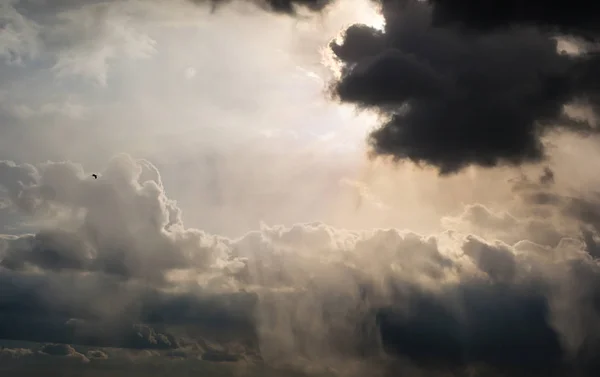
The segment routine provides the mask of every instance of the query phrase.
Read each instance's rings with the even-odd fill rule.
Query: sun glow
[[[367,11],[364,18],[365,19],[364,24],[383,31],[385,27],[385,21],[384,17],[371,7],[370,6],[370,11]]]

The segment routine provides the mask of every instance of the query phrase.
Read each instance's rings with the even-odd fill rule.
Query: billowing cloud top
[[[520,204],[520,216],[494,213],[481,204],[467,206],[462,216],[444,219],[447,232],[426,236],[394,229],[352,231],[333,228],[321,223],[295,225],[291,227],[266,226],[235,240],[184,227],[177,204],[167,198],[159,173],[150,162],[119,155],[94,179],[79,165],[68,162],[21,165],[2,161],[0,183],[13,209],[38,221],[39,231],[32,235],[2,236],[0,243],[0,277],[4,293],[0,297],[0,338],[149,349],[185,348],[194,343],[211,357],[210,341],[246,357],[259,352],[264,362],[334,366],[341,376],[368,370],[392,371],[413,370],[426,361],[430,372],[468,368],[506,372],[544,373],[554,371],[594,373],[598,339],[596,297],[600,289],[600,268],[597,262],[600,206],[596,196],[566,196],[548,182],[521,180],[514,186]],[[64,351],[49,347],[49,353]]]

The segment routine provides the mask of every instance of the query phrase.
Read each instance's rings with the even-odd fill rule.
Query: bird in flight
[[[92,174],[92,178],[93,176],[95,180],[96,179],[98,178],[97,174]]]

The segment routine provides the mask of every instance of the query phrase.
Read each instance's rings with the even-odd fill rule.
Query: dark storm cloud
[[[256,342],[252,322],[252,315],[256,297],[252,294],[215,295],[208,293],[170,294],[146,288],[132,286],[106,278],[74,278],[48,273],[43,276],[36,276],[0,270],[1,295],[0,301],[0,338],[41,342],[73,343],[94,346],[105,346],[141,349],[174,349],[182,345],[181,340],[169,331],[170,326],[186,328],[182,335],[193,338],[194,332],[212,341],[219,342],[239,341],[244,339],[251,344]],[[72,287],[73,278],[78,282]]]
[[[563,364],[563,352],[558,334],[546,321],[548,314],[547,302],[543,295],[507,287],[483,285],[479,284],[465,285],[444,293],[458,297],[466,312],[459,314],[437,297],[421,293],[410,298],[410,304],[413,314],[408,315],[388,309],[382,310],[378,316],[384,347],[393,354],[407,356],[418,362],[438,364],[456,367],[483,363],[504,370],[552,371]]]
[[[558,52],[554,32],[589,32],[596,36],[597,24],[591,22],[600,16],[597,7],[583,8],[571,17],[568,10],[576,5],[561,3],[565,8],[562,14],[556,4],[538,12],[535,5],[512,2],[433,1],[391,0],[379,2],[386,24],[383,31],[362,25],[353,25],[346,30],[343,42],[331,42],[331,49],[343,64],[341,79],[332,85],[333,94],[342,101],[379,112],[384,118],[383,125],[369,136],[375,154],[435,166],[443,174],[452,173],[472,164],[489,167],[501,164],[515,165],[543,160],[545,153],[541,138],[551,130],[564,129],[583,133],[596,132],[587,123],[566,118],[562,106],[577,99],[587,99],[594,105],[598,99],[598,58],[588,53],[576,57]]]
[[[457,23],[470,29],[489,30],[505,27],[509,27],[515,24],[526,24],[539,26],[551,32],[572,34],[592,38],[596,38],[600,32],[600,26],[598,22],[600,15],[600,5],[596,2],[587,0],[561,1],[550,2],[541,0],[530,0],[525,2],[517,0],[499,0],[487,1],[465,0],[430,0],[434,5],[434,24],[443,24]]]

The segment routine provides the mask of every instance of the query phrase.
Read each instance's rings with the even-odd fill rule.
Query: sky
[[[481,3],[465,0],[0,0],[0,346],[0,370],[22,377],[50,370],[57,375],[172,374],[244,375],[413,376],[596,376],[600,368],[595,358],[600,346],[600,180],[594,168],[600,161],[596,114],[600,106],[600,62],[598,50],[600,7],[583,1]]]

